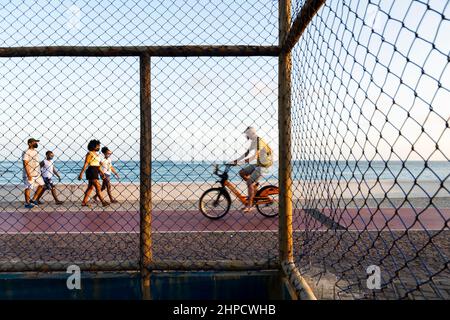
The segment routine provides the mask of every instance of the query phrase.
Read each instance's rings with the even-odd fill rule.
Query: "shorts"
[[[89,166],[86,171],[86,179],[89,180],[98,180],[99,178],[99,171],[100,167],[98,166]]]
[[[262,172],[261,167],[252,164],[247,166],[242,169],[243,171],[246,175],[250,175],[249,180],[250,182],[255,183],[261,178],[262,174]]]
[[[45,188],[46,190],[50,190],[54,188],[55,185],[54,184],[51,178],[49,178],[43,177],[43,180],[45,184]]]
[[[38,177],[32,177],[31,181],[27,181],[29,180],[25,177],[24,176],[24,181],[25,189],[27,189],[34,190],[36,187],[45,185],[43,178],[40,176],[36,176]]]
[[[102,186],[101,189],[102,191],[106,189],[110,184],[111,177],[110,176],[110,175],[105,174],[103,180]]]

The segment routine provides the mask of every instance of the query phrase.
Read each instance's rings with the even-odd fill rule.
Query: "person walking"
[[[118,180],[119,176],[116,170],[112,164],[112,162],[111,158],[112,152],[109,148],[105,146],[101,150],[103,157],[100,161],[101,167],[104,174],[104,176],[102,184],[101,191],[107,190],[107,193],[112,204],[113,203],[117,203],[118,201],[112,197],[111,175],[114,174]],[[97,201],[97,196],[95,196],[93,201]]]
[[[22,153],[23,171],[23,180],[25,187],[24,193],[25,197],[25,208],[32,208],[36,205],[38,205],[38,200],[44,191],[44,182],[41,175],[39,161],[39,156],[37,151],[39,140],[32,138],[27,141],[28,145],[28,149]],[[32,199],[30,201],[31,191],[31,190],[37,189],[36,190]]]
[[[85,192],[84,197],[82,202],[82,206],[90,206],[88,202],[91,193],[95,188],[96,195],[101,201],[103,206],[107,206],[110,204],[106,201],[105,201],[101,194],[101,186],[99,180],[99,175],[104,179],[104,174],[101,168],[100,161],[100,157],[98,153],[100,149],[100,140],[91,140],[88,144],[87,148],[88,152],[86,155],[83,167],[79,175],[78,179],[82,180],[84,171],[86,171],[86,178],[88,181],[88,186]]]
[[[50,190],[55,201],[56,205],[62,205],[64,201],[60,201],[57,196],[56,191],[55,185],[52,179],[54,175],[58,177],[59,181],[61,181],[61,177],[56,169],[53,162],[54,154],[52,151],[46,151],[46,158],[40,164],[41,169],[41,173],[45,186],[44,190]],[[40,198],[44,193],[44,191],[36,201],[40,202]]]

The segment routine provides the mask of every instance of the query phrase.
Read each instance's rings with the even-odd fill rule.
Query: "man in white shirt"
[[[272,150],[266,142],[256,134],[256,129],[252,127],[248,127],[244,132],[248,140],[251,140],[251,145],[244,155],[233,161],[232,164],[237,165],[241,160],[249,165],[240,170],[239,175],[247,182],[248,192],[248,198],[246,206],[242,209],[244,213],[250,212],[253,208],[253,201],[256,189],[256,184],[263,174],[263,170],[268,168],[273,165],[272,154]],[[248,163],[256,159],[256,164],[250,164]]]
[[[25,195],[25,208],[32,208],[38,204],[37,198],[38,200],[44,191],[44,182],[42,178],[40,170],[39,157],[37,150],[39,140],[32,138],[28,139],[28,149],[22,153],[23,169],[23,179],[25,187],[24,193]],[[30,196],[31,190],[35,190],[33,189],[37,188],[34,195],[30,201]]]

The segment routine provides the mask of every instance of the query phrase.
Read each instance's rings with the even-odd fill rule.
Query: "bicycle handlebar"
[[[237,164],[223,163],[222,166],[223,164],[226,168],[224,172],[222,173],[226,173],[228,172],[230,167],[235,166],[237,166]],[[219,170],[219,164],[214,164],[214,174],[220,176],[222,175],[218,172]]]

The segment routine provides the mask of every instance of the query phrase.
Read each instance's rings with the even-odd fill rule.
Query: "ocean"
[[[351,180],[391,180],[395,178],[399,181],[412,181],[416,179],[422,181],[443,181],[450,178],[450,161],[429,161],[425,167],[425,161],[391,161],[387,162],[381,161],[332,161],[294,161],[293,170],[293,180],[336,180],[340,179]],[[182,161],[178,162],[166,161],[154,161],[152,168],[152,180],[157,183],[162,182],[215,182],[218,178],[213,175],[213,162],[196,162]],[[22,165],[20,161],[0,161],[0,185],[22,183]],[[62,183],[81,183],[77,178],[82,166],[82,161],[55,161],[55,166],[60,172],[62,179]],[[113,161],[113,165],[119,170],[120,182],[139,183],[139,161]],[[278,168],[276,164],[265,173],[264,180],[277,180],[277,175]],[[230,172],[230,178],[234,181],[240,181],[238,174],[239,167],[233,167]]]

